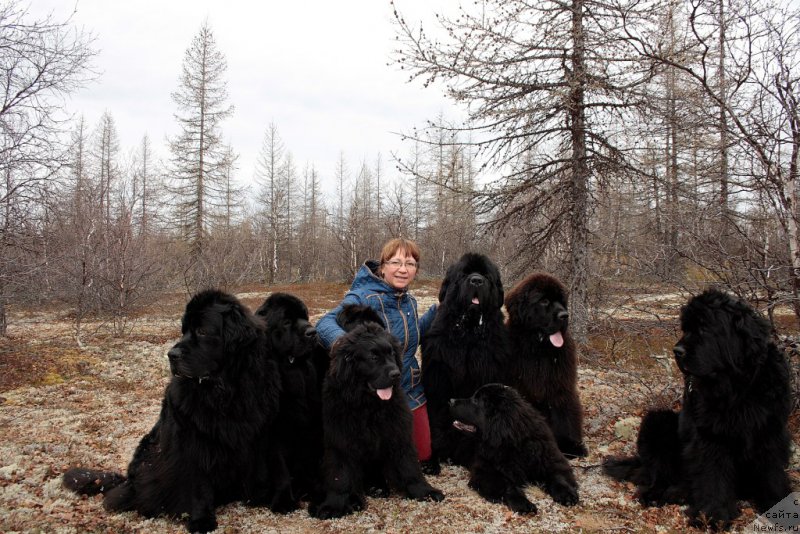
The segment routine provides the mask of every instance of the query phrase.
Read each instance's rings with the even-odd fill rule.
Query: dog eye
[[[198,337],[212,337],[216,335],[215,331],[214,329],[204,328],[199,328],[194,331],[195,336]]]
[[[540,305],[544,306],[548,306],[550,303],[548,299],[542,299],[539,301]]]

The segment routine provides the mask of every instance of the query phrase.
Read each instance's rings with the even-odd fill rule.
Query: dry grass
[[[85,348],[79,351],[72,337],[72,326],[63,310],[29,310],[12,312],[8,337],[0,342],[0,532],[184,532],[182,525],[166,519],[146,520],[135,514],[108,514],[102,507],[101,498],[81,498],[61,488],[60,476],[68,466],[79,464],[123,471],[139,440],[157,419],[162,392],[169,378],[166,351],[178,334],[180,313],[186,296],[172,294],[138,318],[132,335],[123,340],[109,337],[107,325],[86,324]],[[620,438],[614,427],[619,420],[638,415],[652,402],[671,402],[681,391],[664,364],[652,356],[666,350],[675,340],[674,324],[641,317],[624,319],[624,311],[602,327],[582,356],[579,386],[586,413],[585,424],[590,457],[573,462],[580,485],[581,504],[573,508],[561,507],[535,487],[527,491],[540,510],[536,516],[526,517],[511,513],[505,506],[485,502],[467,487],[467,472],[460,467],[448,467],[430,481],[447,494],[443,503],[419,503],[399,498],[369,499],[368,510],[333,522],[310,519],[305,508],[284,516],[235,504],[219,509],[220,532],[308,532],[333,533],[408,532],[450,532],[473,533],[550,531],[555,532],[681,532],[687,529],[679,506],[643,510],[631,497],[633,489],[613,482],[600,474],[599,465],[603,456],[633,451],[631,438]],[[303,298],[316,318],[336,304],[348,288],[340,283],[272,287],[271,291],[289,291]],[[414,288],[422,311],[436,299],[438,283],[426,282]],[[261,288],[245,288],[237,293],[251,308],[259,305],[267,294]],[[754,519],[753,511],[747,507],[736,525],[742,528]]]

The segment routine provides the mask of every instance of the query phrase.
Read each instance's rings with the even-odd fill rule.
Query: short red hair
[[[420,260],[420,250],[418,246],[414,241],[403,238],[393,238],[384,244],[381,254],[380,260],[381,266],[393,257],[400,251],[405,252],[405,255],[413,257],[418,264]]]

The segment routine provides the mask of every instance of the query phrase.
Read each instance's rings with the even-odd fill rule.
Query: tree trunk
[[[588,237],[588,189],[589,171],[586,159],[586,136],[584,90],[586,82],[583,18],[583,0],[572,0],[572,21],[573,49],[571,64],[569,106],[568,110],[571,129],[572,158],[571,201],[570,218],[572,243],[571,244],[571,262],[572,272],[570,288],[570,322],[573,335],[578,342],[584,343],[587,339],[588,309],[588,276],[589,270]]]
[[[6,305],[4,300],[0,298],[0,337],[5,337],[7,333],[7,318]]]

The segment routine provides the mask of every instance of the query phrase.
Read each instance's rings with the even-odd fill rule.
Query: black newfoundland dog
[[[433,454],[431,471],[436,473],[439,460],[447,460],[469,467],[474,456],[475,442],[474,437],[458,432],[453,426],[453,418],[449,410],[449,399],[470,397],[480,386],[494,382],[506,382],[508,338],[501,311],[504,294],[499,270],[489,258],[481,254],[467,253],[449,267],[439,292],[439,305],[434,321],[421,342],[422,379],[427,402],[430,423]]]
[[[477,435],[479,442],[476,457],[470,468],[470,486],[490,502],[503,502],[515,512],[523,514],[534,514],[538,508],[525,497],[523,489],[527,484],[538,484],[559,504],[571,506],[578,502],[577,484],[568,461],[559,450],[549,426],[541,415],[511,387],[500,384],[488,384],[478,389],[471,398],[450,400],[450,409],[456,421],[455,426],[464,432]]]
[[[412,415],[400,383],[401,349],[397,340],[385,330],[379,317],[366,306],[346,306],[337,318],[337,323],[351,329],[334,343],[331,349],[331,367],[325,379],[323,390],[324,457],[323,463],[324,498],[312,501],[308,512],[314,517],[325,519],[340,517],[366,507],[365,495],[370,488],[400,490],[406,497],[422,500],[442,501],[444,495],[425,480],[412,439]]]
[[[315,328],[310,324],[308,310],[303,301],[291,294],[278,292],[269,296],[256,311],[256,315],[263,318],[267,332],[267,344],[270,355],[275,359],[279,367],[282,385],[280,400],[280,410],[274,429],[275,437],[281,448],[282,455],[286,460],[292,480],[292,490],[294,498],[303,499],[317,489],[322,451],[321,388],[322,377],[318,376],[314,359],[319,357],[319,347]],[[328,359],[326,350],[322,358]]]
[[[189,532],[209,532],[217,527],[215,507],[232,501],[241,500],[253,505],[267,504],[276,512],[287,512],[296,508],[285,466],[268,435],[279,410],[280,378],[275,362],[268,357],[262,326],[234,296],[215,290],[207,290],[194,296],[187,305],[182,321],[182,338],[168,352],[172,378],[166,389],[159,418],[152,430],[142,438],[128,466],[127,475],[80,468],[72,468],[64,474],[63,482],[66,487],[82,494],[104,493],[104,507],[111,511],[136,511],[147,517],[165,515],[186,520]]]
[[[583,411],[577,389],[577,358],[574,343],[568,331],[567,291],[555,277],[542,273],[533,273],[512,289],[506,299],[509,335],[511,339],[511,384],[536,408],[544,415],[552,430],[561,451],[566,455],[572,457],[587,455],[582,432]]]
[[[606,473],[618,479],[631,480],[637,484],[639,498],[645,504],[659,505],[670,502],[687,502],[689,506],[687,513],[693,525],[727,528],[738,515],[737,500],[749,500],[760,513],[767,510],[792,492],[786,471],[790,453],[790,438],[787,427],[790,405],[789,368],[783,355],[772,340],[769,323],[743,301],[715,289],[711,289],[691,299],[681,312],[681,327],[683,335],[674,348],[675,360],[684,377],[683,407],[678,414],[665,411],[651,411],[644,417],[637,442],[639,454],[631,458],[609,458],[603,463]]]

